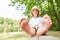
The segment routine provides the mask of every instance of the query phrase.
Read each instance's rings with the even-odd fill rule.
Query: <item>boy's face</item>
[[[38,17],[38,11],[37,10],[33,10],[33,12],[32,12],[34,17],[36,17],[34,18]]]

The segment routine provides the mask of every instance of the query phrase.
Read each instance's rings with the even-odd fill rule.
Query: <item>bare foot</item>
[[[20,25],[20,26],[22,29],[23,30],[30,35],[33,36],[35,35],[35,29],[29,26],[29,24],[27,20],[23,18],[22,20],[21,18]]]
[[[51,18],[47,15],[44,15],[43,18],[42,22],[43,24],[44,25],[48,27],[51,27],[52,23],[52,22]]]
[[[37,35],[41,35],[46,33],[50,28],[52,24],[51,18],[47,15],[44,15],[42,21],[42,26],[40,26],[37,32]]]

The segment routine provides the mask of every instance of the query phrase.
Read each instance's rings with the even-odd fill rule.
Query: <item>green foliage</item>
[[[5,26],[7,23],[8,31],[10,32],[14,32],[21,31],[18,24],[19,23],[18,20],[14,20],[6,18],[4,18],[0,17],[0,33],[4,32],[6,26]],[[5,24],[3,23],[6,22]]]
[[[1,16],[0,18],[0,23],[3,24],[4,22],[4,20]]]
[[[25,14],[26,15],[28,16],[28,20],[31,18],[30,13],[31,9],[35,4],[40,10],[41,15],[39,16],[43,16],[44,14],[48,14],[51,18],[53,23],[51,29],[52,30],[59,30],[60,32],[60,0],[11,0],[11,2],[13,5],[18,2],[22,3],[20,4],[25,4],[27,8]]]
[[[11,4],[8,5],[13,6],[16,4],[14,3],[20,2],[21,4],[25,4],[27,8],[26,9],[25,15],[29,16],[28,17],[28,21],[31,17],[30,14],[30,12],[32,8],[32,7],[36,5],[39,9],[41,14],[40,16],[44,16],[42,15],[47,14],[51,17],[52,21],[52,24],[53,22],[51,29],[50,30],[56,31],[60,31],[60,1],[58,0],[11,0]],[[18,21],[6,18],[4,18],[0,17],[0,32],[4,32],[4,26],[3,25],[5,21],[8,25],[9,31],[11,32],[16,31],[14,32],[18,31],[21,31],[21,28],[20,30],[18,23],[20,22],[17,20]]]
[[[0,33],[3,32],[4,32],[4,27],[1,23],[0,25]]]

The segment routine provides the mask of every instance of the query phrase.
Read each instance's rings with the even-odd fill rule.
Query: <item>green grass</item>
[[[28,35],[26,33],[22,32],[12,32],[8,33],[4,33],[0,34],[0,40],[28,40]]]
[[[59,38],[60,38],[60,31],[50,31],[46,34],[49,36],[53,36]]]
[[[9,32],[11,33],[6,34],[8,33],[4,33],[0,34],[0,40],[28,40],[29,37],[26,33],[22,32]],[[60,32],[58,31],[49,31],[47,34],[47,36],[54,36],[55,37],[60,38]]]

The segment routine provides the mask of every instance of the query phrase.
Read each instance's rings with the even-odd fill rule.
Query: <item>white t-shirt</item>
[[[35,26],[39,27],[39,25],[40,25],[42,21],[42,17],[37,17],[39,18],[31,18],[29,22],[29,25],[32,27],[37,27]]]

